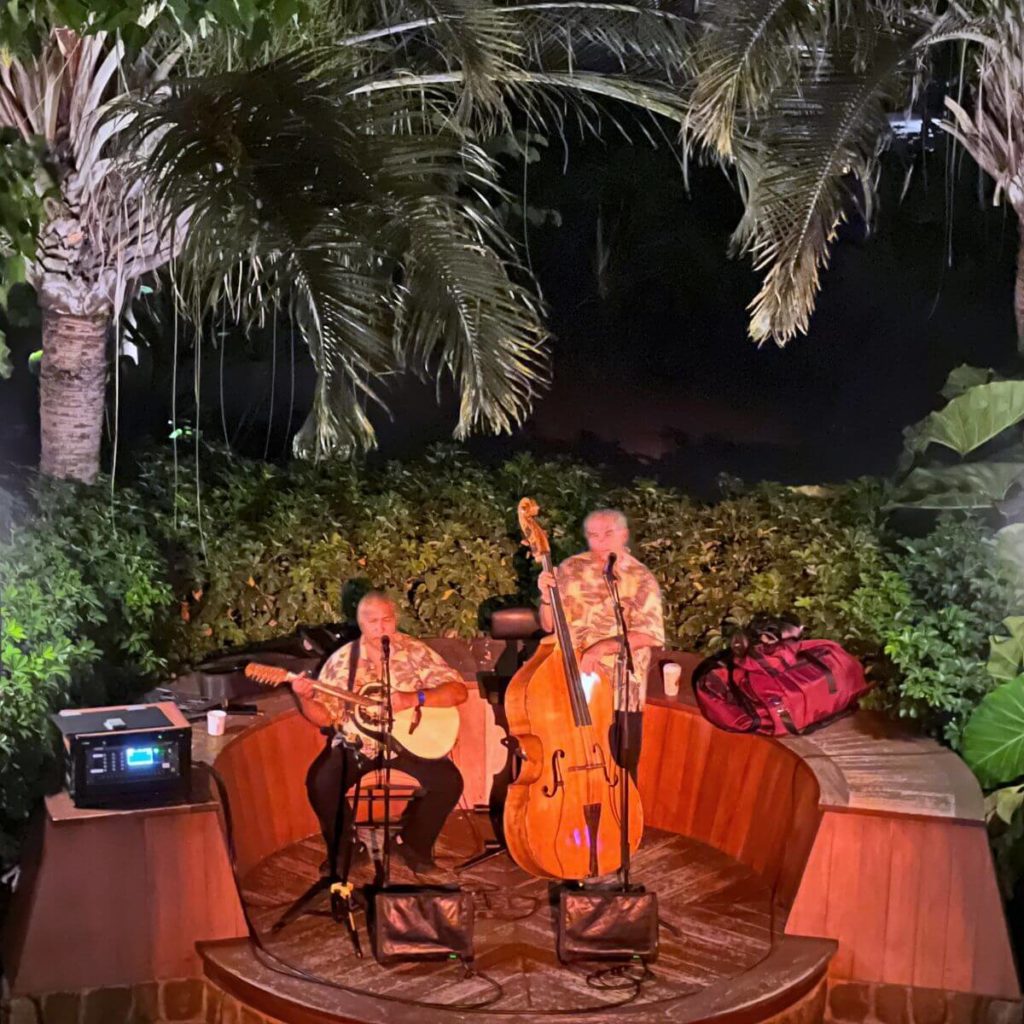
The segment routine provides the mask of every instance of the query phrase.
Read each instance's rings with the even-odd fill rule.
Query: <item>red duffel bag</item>
[[[870,689],[860,662],[837,643],[826,640],[785,639],[773,644],[751,643],[743,654],[732,651],[707,659],[698,666],[693,675],[693,688],[700,710],[707,719],[724,730],[772,735],[795,735],[827,722],[853,708],[860,697]]]

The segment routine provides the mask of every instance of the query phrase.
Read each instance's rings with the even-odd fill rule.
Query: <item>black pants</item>
[[[420,858],[431,858],[433,845],[447,818],[458,802],[463,790],[463,779],[457,767],[449,759],[423,760],[403,752],[390,760],[391,768],[414,777],[424,792],[411,800],[401,818],[401,838]],[[376,761],[366,761],[345,745],[333,746],[329,739],[325,748],[311,764],[307,774],[306,785],[309,800],[318,818],[329,853],[332,847],[339,798],[364,775],[376,769]],[[342,830],[338,845],[339,861],[353,826],[353,812],[348,800],[344,800]]]

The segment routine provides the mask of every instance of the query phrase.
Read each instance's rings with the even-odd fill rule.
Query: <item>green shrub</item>
[[[53,760],[55,736],[47,716],[61,707],[116,702],[129,696],[164,666],[165,627],[174,594],[166,579],[166,563],[147,527],[146,518],[130,491],[121,492],[113,502],[107,490],[50,484],[38,489],[34,521],[13,531],[7,543],[0,543],[0,806],[0,857],[9,857],[21,825],[44,789]]]
[[[475,635],[488,606],[535,601],[536,571],[520,542],[515,506],[525,493],[538,499],[556,560],[582,548],[582,517],[596,506],[623,508],[633,526],[633,549],[662,583],[669,644],[702,652],[722,646],[726,631],[760,611],[797,613],[813,635],[835,638],[865,658],[878,685],[875,704],[957,744],[965,717],[994,683],[984,668],[989,636],[1015,607],[1014,593],[1002,576],[989,533],[979,521],[944,519],[924,538],[900,539],[888,531],[882,486],[873,482],[799,491],[767,484],[706,506],[648,480],[610,488],[595,469],[568,462],[522,456],[490,469],[447,444],[413,462],[371,466],[297,464],[285,470],[206,449],[197,485],[194,462],[159,453],[142,458],[129,485],[116,490],[50,485],[38,493],[34,518],[1,547],[4,670],[0,680],[0,789],[7,815],[0,828],[7,835],[37,797],[51,748],[46,714],[64,704],[115,701],[168,667],[197,662],[212,652],[292,632],[298,625],[339,620],[341,588],[350,579],[385,588],[398,599],[403,627],[418,635]]]

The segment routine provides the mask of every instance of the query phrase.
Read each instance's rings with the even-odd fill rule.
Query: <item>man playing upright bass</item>
[[[642,733],[642,712],[652,648],[664,645],[663,613],[660,589],[653,575],[628,551],[629,529],[625,515],[618,510],[602,509],[590,513],[583,523],[588,550],[565,559],[552,573],[542,572],[538,579],[540,594],[540,624],[546,633],[554,629],[549,599],[551,587],[557,584],[576,650],[581,652],[579,663],[582,673],[599,670],[611,681],[616,681],[616,661],[620,647],[615,611],[604,574],[611,554],[615,555],[613,572],[616,578],[634,663],[634,671],[627,680],[628,704],[623,709],[618,692],[615,697],[616,717],[610,742],[612,751],[619,750],[618,737],[613,731],[628,722],[629,769],[635,778]]]

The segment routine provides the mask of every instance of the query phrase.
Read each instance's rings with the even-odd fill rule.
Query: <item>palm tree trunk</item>
[[[43,353],[40,371],[41,473],[52,477],[73,479],[92,484],[98,474],[106,382],[106,338],[110,315],[76,315],[44,308],[43,315]]]

